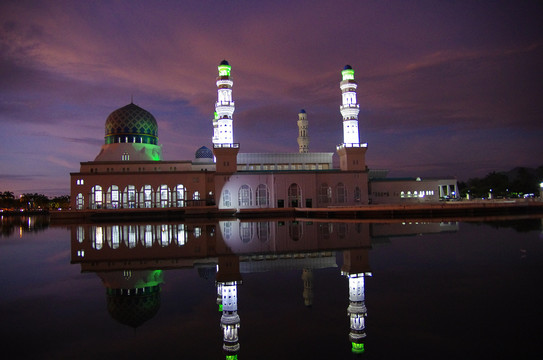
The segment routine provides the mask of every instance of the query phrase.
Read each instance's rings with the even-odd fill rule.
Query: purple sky
[[[361,142],[368,142],[367,163],[371,169],[390,169],[389,176],[457,177],[460,181],[519,166],[537,167],[543,164],[543,3],[539,1],[283,1],[9,1],[0,2],[0,191],[36,192],[53,195],[69,194],[69,173],[79,171],[79,162],[93,160],[104,141],[104,125],[108,114],[133,100],[156,117],[165,160],[192,159],[197,148],[203,145],[210,147],[216,87],[217,66],[222,59],[229,60],[234,80],[234,137],[243,152],[298,152],[296,116],[301,108],[308,112],[310,151],[332,152],[342,140],[340,72],[347,63],[355,69],[360,107],[359,125]]]

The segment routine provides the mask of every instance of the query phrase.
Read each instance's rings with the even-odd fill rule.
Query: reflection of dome
[[[126,325],[136,328],[155,316],[160,307],[160,288],[157,284],[156,286],[136,289],[107,289],[107,303],[108,311],[112,317],[120,323]]]
[[[195,159],[213,159],[213,151],[208,148],[204,146],[201,146],[195,153]]]
[[[122,143],[143,143],[157,145],[158,139],[158,126],[156,120],[152,114],[136,105],[132,103],[112,112],[107,118],[105,126],[105,144]]]

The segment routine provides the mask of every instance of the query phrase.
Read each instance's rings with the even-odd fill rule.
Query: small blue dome
[[[201,146],[195,153],[195,159],[213,159],[213,154],[212,150],[204,146]]]
[[[344,70],[352,69],[353,68],[349,65],[345,65]]]
[[[228,61],[224,60],[222,60],[220,64],[221,65],[229,65]]]
[[[301,109],[300,112],[301,113],[306,113],[305,109]]]

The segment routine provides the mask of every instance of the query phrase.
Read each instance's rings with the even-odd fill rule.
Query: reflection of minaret
[[[308,268],[304,268],[302,274],[302,278],[304,285],[303,295],[304,301],[305,306],[309,306],[308,307],[312,306],[313,302],[313,273],[312,269]]]
[[[235,256],[221,256],[218,260],[216,279],[219,306],[222,307],[221,326],[223,330],[223,348],[227,359],[235,357],[240,349],[238,331],[240,324],[240,319],[237,313],[237,285],[241,283],[241,275],[239,269],[239,257]]]
[[[350,318],[350,331],[349,336],[352,346],[352,352],[356,354],[365,352],[364,342],[366,337],[365,324],[365,319],[367,315],[367,310],[365,304],[365,296],[364,281],[366,276],[372,275],[369,270],[368,249],[357,249],[353,250],[348,250],[344,252],[344,262],[341,273],[349,278],[349,299],[348,314]]]
[[[114,319],[123,324],[136,328],[154,316],[158,311],[160,307],[160,285],[163,281],[163,274],[162,270],[140,270],[136,271],[126,270],[124,271],[103,272],[98,274],[106,288],[108,312]]]
[[[298,115],[299,118],[297,122],[299,133],[297,140],[299,147],[299,153],[307,153],[309,150],[309,144],[308,127],[308,123],[306,111],[303,108]]]

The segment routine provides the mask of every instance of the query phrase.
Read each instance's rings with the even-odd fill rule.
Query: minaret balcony
[[[351,104],[344,106],[340,106],[340,111],[344,119],[346,118],[355,119],[358,115],[360,110],[358,104]]]
[[[231,119],[233,114],[235,110],[233,103],[234,102],[230,102],[231,105],[221,105],[221,103],[216,103],[215,110],[219,117],[219,118],[223,118],[225,114],[227,117]]]
[[[219,77],[217,80],[216,84],[217,86],[218,87],[226,85],[228,87],[232,87],[233,85],[233,81],[228,77]]]
[[[340,89],[343,90],[351,88],[354,90],[357,88],[357,83],[353,80],[346,80],[340,82]]]
[[[336,146],[336,150],[339,150],[343,148],[367,148],[369,144],[365,143],[343,143]]]

